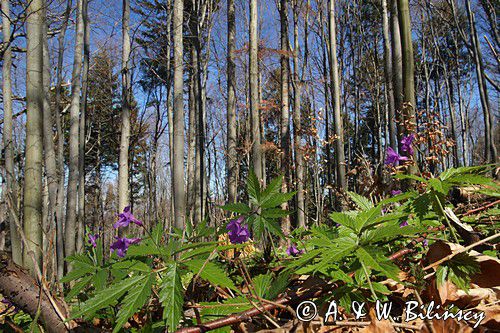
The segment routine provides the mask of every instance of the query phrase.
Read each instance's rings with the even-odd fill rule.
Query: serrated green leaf
[[[100,291],[105,288],[109,272],[108,269],[100,269],[102,270],[98,270],[94,276],[93,274],[93,279],[92,279],[94,286],[96,289],[96,291]]]
[[[81,290],[90,284],[90,280],[91,281],[93,277],[92,275],[87,275],[89,276],[86,276],[76,283],[74,285],[65,297],[66,300],[69,301],[79,294]]]
[[[84,315],[92,314],[101,309],[110,305],[118,299],[137,284],[143,277],[141,274],[137,276],[131,277],[120,281],[101,291],[96,293],[93,297],[86,301],[77,312],[73,314],[72,318],[76,318],[80,317]]]
[[[355,203],[363,210],[367,210],[373,208],[374,206],[370,199],[369,199],[354,192],[348,191],[347,192],[348,194]]]
[[[135,271],[146,272],[151,272],[151,268],[148,265],[141,261],[135,260],[126,260],[115,263],[111,266],[115,269],[123,269],[129,271]]]
[[[329,216],[333,221],[337,223],[354,231],[358,230],[357,229],[357,224],[355,220],[350,216],[344,213],[336,212],[332,212]]]
[[[292,192],[288,193],[276,193],[271,196],[268,200],[260,205],[263,209],[273,208],[281,206],[283,203],[287,202],[292,199],[296,192]]]
[[[253,170],[250,170],[247,181],[247,192],[251,199],[254,199],[255,203],[259,203],[260,201],[261,190],[260,189],[260,183],[255,174]]]
[[[223,206],[220,206],[221,209],[232,212],[240,214],[247,214],[251,212],[251,208],[246,205],[247,204],[241,203],[230,203]]]
[[[151,290],[154,278],[154,274],[147,274],[140,279],[137,283],[137,287],[130,290],[125,297],[122,302],[120,309],[117,314],[117,318],[114,329],[113,328],[113,333],[117,333],[133,314],[143,306],[149,298],[151,293]]]
[[[272,180],[262,192],[261,195],[261,204],[265,204],[271,197],[280,192],[282,184],[282,180],[283,178],[282,176],[278,176]]]
[[[96,268],[95,266],[86,263],[80,262],[76,262],[75,260],[74,265],[72,271],[71,271],[59,281],[62,283],[66,283],[75,280],[84,276],[95,272]]]
[[[272,219],[277,218],[281,218],[290,215],[290,212],[286,210],[283,210],[279,208],[271,208],[269,209],[265,209],[261,212],[261,216],[262,216],[265,218],[270,218]]]
[[[383,271],[382,267],[378,264],[377,260],[362,247],[360,247],[355,251],[356,255],[358,258],[365,266],[370,267],[379,271]]]
[[[159,294],[159,298],[163,308],[163,318],[166,322],[167,329],[174,332],[182,318],[184,299],[182,284],[179,272],[179,268],[177,263],[169,263],[162,279]]]
[[[265,296],[268,292],[270,288],[272,280],[272,276],[268,274],[262,274],[252,278],[253,286],[258,297],[261,298],[265,298]]]
[[[408,179],[415,180],[420,182],[427,183],[427,182],[423,177],[415,176],[417,175],[407,174],[396,174],[394,177],[394,178],[399,179]]]
[[[204,260],[197,259],[193,259],[186,262],[185,264],[196,276],[198,273],[200,277],[208,281],[212,284],[216,286],[226,287],[234,290],[238,290],[237,289],[233,282],[226,274],[223,269],[222,269],[215,264],[211,262],[207,262]]]
[[[279,225],[276,221],[272,219],[268,219],[262,218],[265,228],[271,233],[281,238],[285,238],[285,236]]]

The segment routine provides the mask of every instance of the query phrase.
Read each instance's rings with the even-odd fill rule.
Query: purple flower
[[[250,233],[247,227],[248,226],[241,225],[241,224],[244,220],[244,216],[242,216],[237,219],[229,221],[231,222],[225,227],[228,231],[229,238],[231,243],[236,244],[240,244],[246,242],[250,237]]]
[[[287,255],[292,256],[294,257],[299,255],[303,253],[304,252],[303,250],[299,250],[293,245],[292,245],[286,249],[286,251]]]
[[[96,241],[99,236],[98,234],[89,234],[88,237],[89,238],[88,243],[92,245],[94,248],[97,247]]]
[[[408,226],[408,221],[406,220],[404,221],[399,224],[400,228],[407,226]]]
[[[391,193],[392,196],[395,196],[403,193],[402,192],[401,190],[392,190]]]
[[[428,241],[429,240],[425,239],[422,241],[422,245],[425,247],[429,246],[428,245]]]
[[[19,312],[19,308],[16,307],[15,304],[12,303],[9,299],[5,298],[4,297],[1,301],[1,303],[5,304],[7,308],[8,309],[12,307],[14,308],[13,311],[14,313],[18,313]]]
[[[139,226],[142,226],[143,224],[140,220],[136,219],[132,213],[131,210],[130,206],[126,206],[123,211],[122,213],[118,214],[119,220],[112,226],[116,229],[120,228],[121,227],[127,227],[131,222]]]
[[[113,253],[115,251],[118,256],[123,258],[125,255],[130,245],[139,243],[142,240],[139,238],[130,238],[130,239],[125,237],[123,238],[115,237],[116,240],[110,247]]]
[[[401,150],[407,152],[409,155],[413,155],[414,151],[412,145],[413,141],[415,138],[414,134],[409,134],[411,135],[406,136],[401,139]]]
[[[388,147],[386,153],[386,157],[385,164],[388,165],[397,165],[400,161],[404,161],[408,160],[408,158],[400,155],[390,147]]]

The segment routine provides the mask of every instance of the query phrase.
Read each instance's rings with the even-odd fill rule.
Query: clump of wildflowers
[[[249,240],[250,236],[250,233],[247,226],[241,224],[244,220],[244,216],[242,216],[237,219],[229,221],[231,222],[225,227],[228,231],[228,235],[231,243],[236,244],[240,244],[245,242]]]
[[[131,223],[133,223],[139,226],[143,226],[143,224],[140,220],[136,219],[134,215],[132,214],[130,206],[126,206],[123,211],[122,213],[118,214],[119,219],[113,226],[116,230],[120,227],[126,227]]]
[[[286,250],[287,255],[295,257],[303,253],[305,252],[302,250],[298,250],[296,246],[294,245],[290,245]]]
[[[126,254],[130,245],[134,244],[138,244],[141,240],[140,238],[130,238],[122,237],[124,238],[115,237],[116,241],[110,246],[110,249],[118,255],[116,256],[123,258]]]

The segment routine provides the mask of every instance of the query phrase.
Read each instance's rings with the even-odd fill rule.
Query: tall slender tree
[[[186,206],[185,199],[186,201],[184,178],[184,113],[183,90],[183,18],[184,0],[174,0],[173,11],[173,35],[174,57],[173,61],[174,67],[174,98],[173,121],[168,125],[172,127],[173,135],[173,146],[170,147],[173,151],[171,163],[173,169],[172,174],[173,197],[174,203],[174,226],[182,229],[185,223]]]
[[[383,37],[384,43],[384,68],[387,103],[387,123],[389,134],[389,146],[397,150],[397,135],[395,111],[395,106],[393,84],[392,76],[393,70],[392,66],[393,64],[393,59],[391,49],[389,21],[388,7],[387,0],[381,0],[382,2]]]
[[[236,81],[235,48],[236,29],[235,18],[235,4],[234,0],[227,0],[227,86],[227,157],[227,169],[228,199],[229,203],[235,203],[237,196],[237,184],[238,162],[236,147],[237,147],[237,134],[236,111]]]
[[[69,170],[67,192],[65,235],[65,256],[73,255],[76,249],[77,217],[77,213],[78,185],[79,177],[78,173],[79,169],[79,128],[80,106],[81,79],[82,63],[82,56],[84,40],[83,3],[84,0],[77,0],[76,21],[76,30],[74,58],[72,74],[71,91],[70,122],[69,153]]]
[[[335,0],[329,0],[329,38],[330,52],[329,56],[330,60],[331,95],[333,99],[334,119],[335,149],[336,173],[336,184],[338,189],[346,189],[347,182],[346,179],[346,170],[344,146],[343,123],[343,119],[341,114],[340,95],[340,83],[338,69],[336,30],[335,7]]]
[[[24,265],[33,272],[34,266],[29,254],[31,250],[35,254],[36,264],[40,266],[42,259],[41,255],[42,241],[42,169],[43,151],[42,136],[43,98],[43,33],[46,22],[44,15],[45,4],[43,0],[33,0],[28,4],[27,17],[27,43],[26,66],[27,70],[26,85],[27,110],[26,131],[25,173],[23,213],[24,219],[24,232],[28,243],[24,244],[23,259]]]
[[[129,156],[130,134],[130,82],[129,61],[131,49],[131,43],[129,33],[130,0],[123,0],[122,25],[122,68],[121,72],[122,76],[122,100],[121,127],[120,148],[119,165],[118,188],[118,209],[121,213],[125,207],[129,205],[130,192],[129,177]]]
[[[14,209],[9,211],[9,219],[11,247],[13,261],[17,264],[22,264],[22,246],[20,238],[16,228],[15,221],[17,217],[18,205],[18,189],[14,166],[14,143],[12,138],[13,128],[12,90],[11,78],[12,60],[12,48],[9,42],[3,53],[2,76],[3,110],[4,112],[4,123],[2,136],[3,140],[3,145],[5,152],[5,167],[7,191],[11,198]],[[2,13],[2,30],[4,42],[10,40],[11,36],[10,0],[2,0],[1,5]]]
[[[261,181],[263,181],[262,156],[260,121],[259,85],[258,46],[259,42],[258,31],[258,0],[250,0],[250,7],[249,50],[249,74],[250,96],[250,113],[251,121],[252,143],[252,166],[256,176]]]

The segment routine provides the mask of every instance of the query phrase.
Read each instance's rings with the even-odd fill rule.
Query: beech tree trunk
[[[130,196],[129,177],[129,156],[130,134],[130,83],[129,62],[131,47],[129,32],[130,0],[123,0],[122,27],[122,68],[121,72],[122,76],[122,103],[121,126],[120,148],[119,163],[118,190],[118,208],[119,212],[122,212],[124,208],[130,204],[129,200]]]
[[[401,41],[398,14],[397,0],[391,0],[391,33],[392,41],[391,45],[392,51],[393,86],[394,94],[394,100],[397,126],[397,138],[400,139],[404,132],[402,115],[403,87],[403,75]],[[398,149],[401,143],[398,142]]]
[[[389,35],[389,17],[388,13],[387,0],[382,0],[383,35],[384,41],[384,69],[386,90],[387,102],[387,125],[389,132],[389,146],[396,150],[397,150],[397,135],[395,111],[395,106],[393,84],[392,76],[393,70],[392,66],[393,64],[393,59],[391,49],[391,43]]]
[[[260,106],[259,100],[258,73],[258,45],[259,41],[258,32],[258,0],[250,0],[250,9],[249,54],[249,67],[250,101],[251,130],[252,134],[252,164],[253,170],[259,181],[263,181],[262,156],[259,108]]]
[[[84,40],[83,0],[77,0],[77,6],[76,35],[72,76],[71,89],[70,124],[69,149],[69,170],[67,194],[65,234],[65,257],[74,254],[76,249],[77,205],[79,174],[79,127],[80,105],[81,80],[82,62],[82,56]]]
[[[336,183],[338,189],[346,189],[346,180],[344,143],[343,128],[343,122],[341,113],[340,98],[340,88],[337,57],[336,34],[335,9],[335,0],[329,0],[329,33],[330,55],[330,68],[331,90],[331,94],[333,99],[334,119],[335,149],[336,171]]]
[[[14,162],[14,150],[12,137],[13,125],[12,96],[11,74],[12,62],[12,53],[10,43],[5,50],[3,55],[2,76],[3,109],[4,115],[3,134],[2,132],[3,146],[5,150],[5,160],[6,188],[12,199],[15,207],[15,212],[9,211],[9,225],[11,245],[12,256],[14,263],[22,265],[22,244],[19,236],[17,232],[14,220],[15,216],[11,216],[18,211],[18,188],[17,179],[15,175]],[[11,32],[10,9],[9,0],[2,0],[1,5],[2,13],[2,26],[3,40],[6,41],[11,38]]]
[[[44,15],[44,8],[45,4],[43,0],[32,0],[28,6],[26,27],[27,31],[27,52],[26,56],[27,62],[26,94],[27,102],[25,169],[24,198],[24,232],[29,244],[29,249],[24,247],[23,256],[24,266],[28,268],[33,272],[34,266],[27,252],[33,251],[38,265],[41,266],[42,260],[41,254],[42,244],[42,162],[43,158],[42,131],[43,103],[44,99],[43,92],[43,33],[46,22]]]
[[[174,0],[173,11],[173,22],[174,68],[174,87],[173,132],[173,147],[170,147],[173,151],[171,163],[173,170],[173,177],[172,181],[173,189],[174,211],[174,226],[180,229],[185,225],[186,203],[184,172],[184,114],[183,91],[183,18],[184,0]]]
[[[237,144],[236,102],[236,72],[235,57],[234,53],[236,46],[235,40],[236,36],[235,11],[235,4],[234,0],[227,0],[227,27],[228,31],[227,36],[227,175],[228,197],[228,203],[236,203],[237,195],[238,159],[236,150]]]

